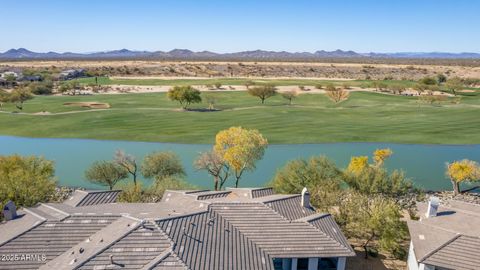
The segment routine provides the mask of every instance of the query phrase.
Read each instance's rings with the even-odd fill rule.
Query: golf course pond
[[[334,161],[339,167],[343,168],[347,166],[351,156],[366,155],[370,156],[375,149],[384,148],[390,148],[394,154],[386,163],[388,170],[401,169],[419,187],[429,190],[438,190],[451,189],[450,183],[445,176],[445,162],[467,158],[480,162],[480,145],[434,145],[379,143],[329,143],[327,144],[303,144],[269,145],[263,159],[257,163],[256,171],[246,173],[241,180],[241,186],[263,186],[271,180],[277,170],[291,160],[299,158],[307,158],[318,155],[325,155]],[[203,171],[197,171],[193,166],[193,162],[199,153],[210,149],[212,145],[199,144],[152,143],[148,142],[120,141],[110,141],[79,139],[30,138],[4,136],[0,136],[0,155],[18,154],[23,155],[39,155],[55,162],[58,185],[96,189],[102,188],[89,182],[84,178],[84,172],[94,161],[112,159],[116,150],[120,149],[135,156],[140,162],[146,154],[156,151],[172,151],[179,155],[187,173],[186,181],[202,188],[212,188],[212,178]],[[234,182],[230,180],[226,186],[231,186]]]

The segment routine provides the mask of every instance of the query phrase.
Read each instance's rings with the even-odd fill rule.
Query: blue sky
[[[256,0],[192,1],[182,0],[152,1],[144,0],[85,0],[79,1],[61,0],[0,0],[0,24],[2,28],[0,51],[22,47],[38,52],[56,51],[90,52],[125,48],[136,50],[170,50],[176,48],[184,48],[198,51],[205,50],[220,52],[230,52],[256,49],[298,51],[334,50],[339,49],[363,52],[443,51],[450,52],[480,52],[480,1],[468,0],[313,0]]]

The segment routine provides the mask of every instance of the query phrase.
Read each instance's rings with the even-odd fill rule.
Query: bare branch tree
[[[218,155],[215,151],[211,150],[211,151],[200,153],[199,157],[194,161],[194,166],[199,170],[206,170],[208,174],[212,175],[214,179],[214,190],[221,190],[224,184],[230,175],[230,168],[220,155]]]
[[[126,153],[122,150],[117,150],[115,153],[114,158],[114,162],[121,166],[122,167],[131,175],[132,175],[135,186],[137,186],[137,178],[138,168],[136,160],[136,158],[132,155]]]

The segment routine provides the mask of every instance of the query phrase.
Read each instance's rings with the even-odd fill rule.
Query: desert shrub
[[[13,156],[0,156],[0,203],[2,206],[11,199],[17,206],[32,206],[39,202],[47,202],[49,197],[53,196],[55,191],[56,183],[54,176],[54,163],[41,157],[12,155]]]
[[[419,81],[419,82],[426,85],[435,85],[437,84],[437,80],[435,78],[431,77],[425,77],[423,78]]]
[[[118,198],[119,203],[120,202],[127,202],[131,203],[136,202],[141,202],[143,197],[142,183],[138,183],[136,186],[134,183],[124,183],[126,184],[121,184],[116,187],[118,189],[122,190]]]

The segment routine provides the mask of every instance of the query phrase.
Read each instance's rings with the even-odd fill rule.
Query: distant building
[[[86,70],[84,69],[68,69],[70,70],[65,70],[61,72],[59,78],[62,80],[69,80],[77,78],[85,77],[86,75]]]
[[[411,241],[408,260],[408,270],[469,270],[480,269],[480,205],[453,200],[444,202],[440,204],[438,198],[431,198],[429,203],[420,203],[418,206],[420,216],[420,220],[416,221],[409,221],[408,225],[411,237]]]
[[[276,195],[271,188],[232,188],[225,191],[196,190],[192,191],[166,191],[160,203],[116,203],[119,191],[76,191],[72,197],[63,203],[43,203],[31,208],[20,210],[18,218],[0,224],[0,256],[11,259],[0,261],[0,269],[163,269],[178,270],[182,269],[269,270],[332,270],[345,270],[346,258],[355,254],[331,215],[317,212],[310,205],[308,192],[304,191],[301,195]]]
[[[20,77],[21,75],[21,73],[13,71],[6,71],[0,74],[1,79],[2,78],[5,78],[3,79],[10,77],[8,76],[12,76],[16,78],[16,79]]]
[[[43,81],[43,80],[42,76],[38,75],[30,75],[28,76],[20,76],[22,77],[18,78],[18,81],[31,82],[36,82]]]

